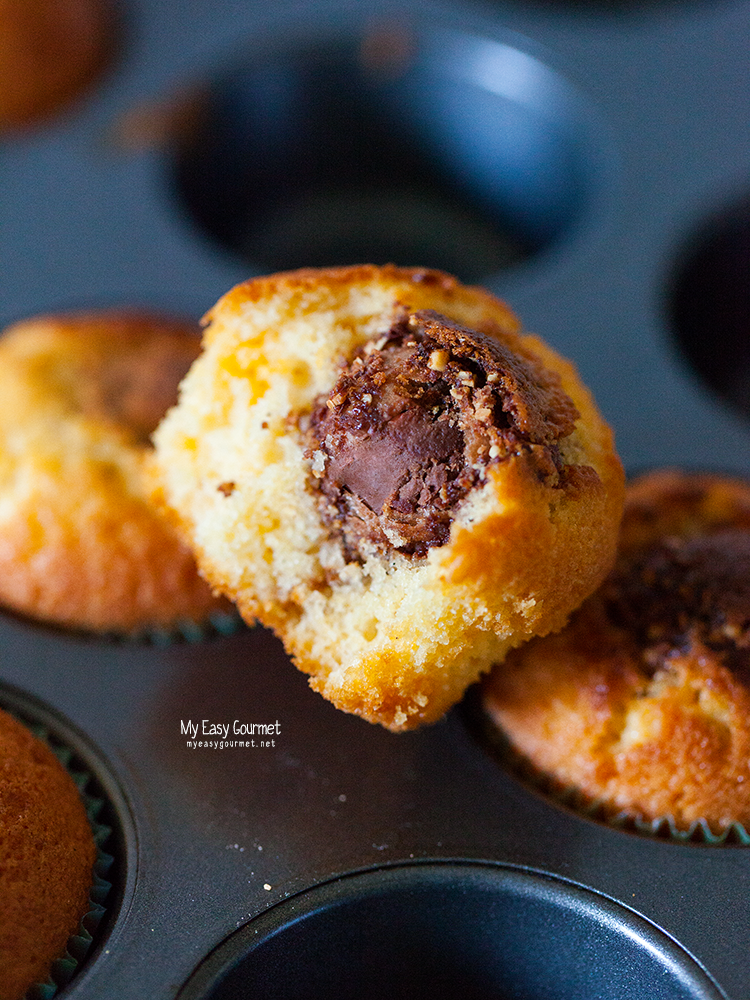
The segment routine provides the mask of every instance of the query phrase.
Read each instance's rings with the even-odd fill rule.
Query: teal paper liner
[[[184,620],[176,623],[170,627],[158,628],[152,627],[132,632],[124,636],[113,635],[109,638],[139,642],[148,645],[164,647],[180,642],[195,643],[220,636],[230,636],[244,627],[244,623],[238,611],[232,608],[226,611],[215,611],[203,622]]]
[[[127,629],[110,628],[101,630],[63,624],[17,611],[7,607],[0,607],[0,616],[33,629],[59,636],[68,636],[87,643],[101,643],[119,645],[132,643],[163,648],[178,643],[197,643],[219,637],[228,637],[248,627],[235,606],[228,599],[201,620],[183,618],[167,626],[145,625]]]
[[[18,613],[6,608],[0,608],[0,615],[33,628],[61,636],[71,637],[86,643],[102,643],[116,645],[132,644],[162,648],[181,643],[197,643],[219,637],[228,637],[248,627],[236,609],[231,606],[225,610],[216,610],[201,621],[183,619],[169,626],[145,626],[129,630],[98,630],[72,627]]]
[[[11,707],[3,706],[14,717],[50,748],[73,780],[82,798],[96,846],[96,855],[93,871],[93,880],[89,897],[89,908],[82,918],[77,932],[69,939],[66,953],[53,963],[48,978],[42,983],[35,984],[26,991],[25,1000],[49,1000],[72,979],[94,943],[97,931],[107,912],[107,901],[113,886],[107,877],[115,859],[104,848],[112,833],[112,828],[99,818],[106,800],[91,793],[88,789],[93,777],[90,772],[80,767],[74,760],[74,752],[62,743],[44,726],[16,713]]]
[[[169,627],[160,627],[148,626],[128,632],[111,631],[102,633],[77,631],[76,633],[92,641],[110,642],[116,644],[133,643],[163,648],[180,643],[197,643],[214,638],[231,636],[246,626],[237,609],[232,609],[212,612],[205,621],[182,620]]]
[[[700,844],[714,846],[750,847],[750,833],[742,823],[734,822],[717,833],[704,818],[696,820],[684,829],[677,826],[673,816],[668,815],[651,820],[636,811],[617,810],[605,801],[590,798],[577,789],[564,786],[554,776],[538,771],[530,761],[514,748],[507,738],[477,706],[473,713],[480,713],[477,722],[479,740],[505,768],[521,781],[558,804],[578,814],[603,825],[667,842]]]
[[[576,789],[563,788],[550,776],[533,774],[533,766],[527,763],[521,775],[521,765],[510,765],[526,780],[555,800],[590,819],[615,828],[671,842],[701,844],[713,846],[727,845],[750,847],[750,835],[742,823],[733,822],[717,834],[705,818],[698,819],[685,828],[678,827],[673,816],[667,815],[652,820],[635,811],[622,810],[618,811],[604,801],[588,798]]]

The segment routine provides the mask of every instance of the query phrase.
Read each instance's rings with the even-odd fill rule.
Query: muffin
[[[109,6],[102,0],[0,0],[0,132],[15,129],[37,122],[64,107],[86,87],[101,69],[108,53],[111,22]]]
[[[622,501],[622,472],[609,431],[572,367],[536,337],[520,335],[518,320],[499,299],[435,270],[366,266],[301,270],[251,280],[233,289],[209,312],[203,352],[182,384],[179,402],[154,435],[162,501],[192,546],[206,579],[235,602],[247,622],[258,620],[275,630],[313,687],[340,708],[399,732],[438,719],[477,677],[512,646],[563,625],[569,614],[601,581],[613,559]]]
[[[86,813],[75,784],[50,749],[8,713],[0,709],[0,1000],[21,1000],[32,985],[46,981],[54,961],[64,955],[69,938],[78,931],[81,919],[88,909],[96,847]]]
[[[181,621],[202,621],[222,605],[199,576],[192,555],[149,499],[144,470],[152,449],[149,436],[176,396],[178,382],[200,350],[199,333],[193,325],[139,313],[104,312],[96,314],[40,317],[18,323],[0,336],[0,601],[7,609],[50,623],[76,629],[125,633],[151,628],[169,628]]]
[[[738,479],[663,469],[638,478],[628,488],[617,564],[599,591],[585,603],[562,632],[536,640],[510,654],[486,679],[482,692],[485,711],[519,753],[559,789],[577,790],[583,802],[597,802],[609,818],[621,813],[657,828],[663,818],[678,832],[701,825],[718,836],[737,823],[750,830],[750,484]]]

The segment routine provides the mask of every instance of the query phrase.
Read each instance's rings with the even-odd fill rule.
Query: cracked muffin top
[[[587,797],[652,821],[670,816],[680,829],[702,820],[719,833],[736,821],[750,828],[750,486],[740,479],[662,469],[639,478],[628,487],[617,564],[598,592],[575,614],[565,630],[513,653],[488,679],[483,690],[486,711],[524,756],[561,786],[579,789]]]

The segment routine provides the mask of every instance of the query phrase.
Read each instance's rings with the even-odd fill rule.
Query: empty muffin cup
[[[595,137],[582,101],[572,86],[542,62],[511,44],[438,25],[415,25],[403,18],[299,38],[288,35],[221,72],[207,87],[201,122],[179,146],[172,161],[175,195],[200,229],[260,272],[360,263],[420,265],[446,270],[469,282],[481,281],[560,242],[580,219],[601,179],[601,133]]]
[[[251,921],[225,941],[200,965],[178,995],[181,1000],[239,1000],[261,996],[266,1000],[380,999],[431,1000],[460,996],[465,999],[570,1000],[596,996],[599,1000],[719,1000],[722,994],[709,977],[681,947],[651,923],[604,896],[552,876],[500,864],[463,862],[412,863],[351,874],[294,896]]]

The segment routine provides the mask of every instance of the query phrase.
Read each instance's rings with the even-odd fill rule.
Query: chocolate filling
[[[609,615],[615,623],[625,628],[645,647],[662,647],[666,655],[671,649],[686,650],[696,640],[719,654],[726,665],[742,678],[744,683],[750,683],[750,531],[724,527],[709,534],[688,538],[666,538],[619,567],[609,580],[603,591]]]
[[[540,480],[558,486],[564,473],[557,442],[572,432],[578,414],[554,372],[548,371],[532,353],[518,353],[494,337],[468,329],[430,310],[403,315],[381,339],[368,343],[342,372],[330,395],[318,400],[304,428],[312,465],[312,481],[325,521],[342,536],[349,560],[392,548],[411,555],[423,555],[430,547],[446,543],[457,506],[484,477],[486,466],[522,453],[527,455]]]

